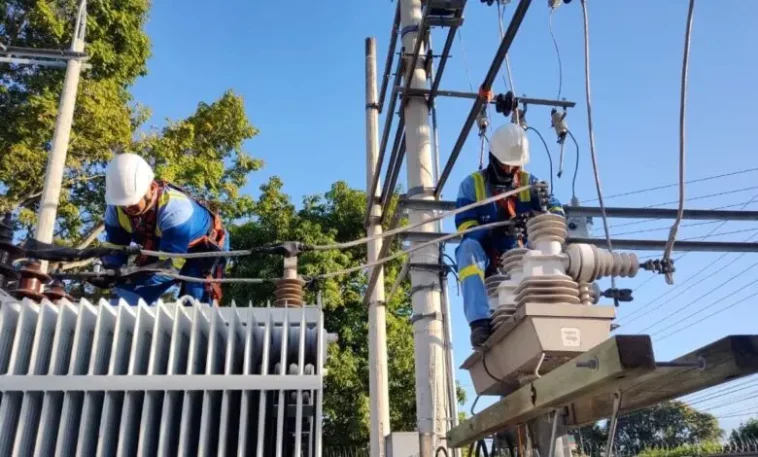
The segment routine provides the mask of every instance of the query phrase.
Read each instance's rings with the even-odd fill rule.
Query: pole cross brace
[[[438,320],[442,321],[442,314],[439,312],[431,312],[433,313],[421,314],[415,314],[410,317],[410,320],[412,324],[414,324],[419,321],[422,320],[427,319]]]

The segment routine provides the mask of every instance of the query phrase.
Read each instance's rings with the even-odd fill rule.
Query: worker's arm
[[[192,227],[194,208],[191,200],[183,196],[179,196],[170,199],[159,212],[157,224],[162,234],[159,250],[163,252],[176,253],[186,253],[192,240]],[[186,262],[186,259],[180,258],[172,258],[171,263],[176,270],[180,270]]]
[[[106,206],[105,221],[104,223],[106,236],[105,244],[115,246],[129,246],[132,241],[132,234],[124,228],[119,220],[118,214],[116,208],[112,206]],[[103,257],[101,260],[106,268],[115,268],[123,266],[128,261],[128,256],[124,252]],[[122,221],[125,223],[128,221]]]
[[[476,202],[476,193],[473,180],[470,176],[463,180],[459,187],[459,190],[456,202],[456,208],[460,208]],[[474,208],[455,215],[455,223],[457,231],[461,232],[479,225],[478,220],[478,208]],[[487,236],[487,230],[478,230],[463,235],[464,238],[470,238],[481,242]]]
[[[548,199],[547,209],[549,213],[560,215],[566,217],[561,202],[553,195],[551,193]],[[532,208],[537,211],[541,211],[542,209],[538,192],[536,188],[532,188],[531,193],[531,198]],[[538,184],[539,179],[532,175],[530,178],[530,185]]]

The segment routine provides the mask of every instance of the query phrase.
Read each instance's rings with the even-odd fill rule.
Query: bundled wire
[[[695,0],[690,0],[689,4],[686,28],[681,78],[679,141],[680,145],[679,156],[679,204],[677,216],[671,228],[663,256],[663,262],[669,262],[676,238],[677,232],[683,216],[685,195],[685,157],[686,159],[685,147],[686,104],[689,58],[694,8]],[[673,276],[667,273],[666,278],[667,284],[673,284]]]
[[[613,251],[612,245],[603,196],[595,148],[593,123],[592,116],[590,72],[589,27],[586,0],[581,0],[583,14],[584,36],[585,77],[585,90],[587,110],[590,150],[599,205],[601,209],[603,223],[608,250],[612,253]],[[611,275],[611,282],[612,288],[616,289],[616,284],[615,275]]]

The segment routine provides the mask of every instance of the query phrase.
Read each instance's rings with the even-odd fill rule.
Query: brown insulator
[[[18,299],[28,298],[36,301],[40,301],[44,297],[42,293],[43,285],[48,283],[51,278],[45,273],[41,271],[41,266],[39,262],[33,261],[28,263],[25,267],[20,270],[20,276],[17,289],[13,292]]]
[[[60,280],[55,279],[51,282],[45,290],[43,294],[47,298],[54,303],[56,303],[60,300],[64,298],[71,302],[74,301],[73,297],[67,293],[64,283]]]
[[[304,293],[303,286],[305,285],[305,281],[300,278],[291,278],[287,279],[280,279],[276,281],[276,285],[274,306],[279,307],[284,307],[285,305],[289,307],[302,307],[304,304]]]

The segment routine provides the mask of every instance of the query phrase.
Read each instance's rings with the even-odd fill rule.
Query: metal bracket
[[[411,295],[414,295],[415,293],[427,290],[437,291],[441,291],[441,289],[438,283],[430,283],[428,284],[415,286],[411,288]]]
[[[608,437],[606,445],[605,453],[605,457],[611,457],[612,451],[613,446],[617,429],[619,412],[622,399],[622,393],[619,389],[618,391],[614,393],[613,404],[612,416],[611,416],[608,428]]]
[[[365,109],[374,109],[378,111],[380,110],[380,106],[378,102],[370,102],[372,103],[367,103],[365,107],[367,108]]]
[[[434,313],[422,314],[415,314],[410,317],[410,320],[412,324],[414,324],[418,321],[426,319],[438,320],[442,321],[442,314],[439,312],[432,312]]]
[[[406,194],[406,199],[417,195],[429,196],[433,196],[435,188],[433,187],[416,186],[409,189]]]
[[[448,266],[443,264],[419,263],[409,263],[409,269],[414,270],[418,270],[440,272],[444,272],[448,270]]]

